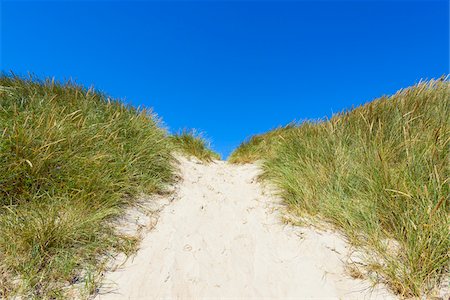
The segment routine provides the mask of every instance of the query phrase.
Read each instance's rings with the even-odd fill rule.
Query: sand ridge
[[[160,211],[157,225],[143,237],[140,249],[134,257],[130,258],[118,269],[105,275],[104,284],[96,298],[101,299],[150,299],[159,298],[182,299],[228,298],[239,299],[283,298],[310,299],[396,299],[383,286],[372,287],[369,282],[352,278],[346,273],[344,261],[348,258],[349,248],[344,239],[336,233],[295,226],[283,223],[279,209],[280,200],[263,189],[256,179],[260,171],[257,165],[252,164],[237,166],[219,160],[209,164],[203,164],[195,160],[180,158],[181,179],[173,200]]]

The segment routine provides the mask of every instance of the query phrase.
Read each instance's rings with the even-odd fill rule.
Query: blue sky
[[[93,85],[98,89],[132,104],[153,107],[172,131],[182,128],[197,128],[206,132],[216,150],[225,156],[245,138],[291,121],[323,117],[413,84],[423,78],[434,78],[449,73],[449,1],[113,1],[2,1],[1,5],[1,70],[24,74],[31,72],[41,76],[53,76],[58,79],[72,78],[84,85]]]

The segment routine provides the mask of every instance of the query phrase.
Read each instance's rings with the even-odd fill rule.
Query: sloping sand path
[[[322,232],[309,228],[303,228],[284,224],[277,208],[279,200],[264,191],[256,179],[260,169],[255,165],[236,166],[220,161],[205,165],[191,160],[180,158],[182,180],[173,201],[162,210],[155,228],[145,235],[138,253],[120,268],[106,275],[98,299],[151,299],[155,298],[190,299],[208,298],[261,299],[295,298],[300,299],[394,299],[382,286],[371,290],[368,282],[350,278],[345,272],[343,263],[349,251],[343,239],[333,232]]]

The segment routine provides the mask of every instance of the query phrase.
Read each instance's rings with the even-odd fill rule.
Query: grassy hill
[[[450,129],[450,82],[430,80],[401,91],[390,97],[383,97],[357,108],[334,115],[331,119],[288,126],[252,138],[238,147],[230,157],[230,162],[241,163],[262,160],[265,178],[277,186],[290,212],[295,215],[317,218],[328,222],[343,232],[353,244],[366,250],[365,267],[353,265],[355,276],[374,276],[388,284],[396,292],[405,296],[418,296],[432,292],[441,279],[448,274],[450,241],[449,237]]]
[[[110,220],[122,214],[124,209],[134,203],[137,195],[164,192],[166,186],[173,181],[174,175],[173,151],[180,148],[179,142],[167,134],[156,117],[151,111],[135,109],[94,90],[84,88],[72,83],[62,84],[49,80],[44,81],[1,75],[0,83],[0,298],[20,294],[27,298],[50,298],[64,296],[64,287],[72,283],[82,283],[89,291],[95,289],[93,276],[102,268],[106,254],[113,252],[130,253],[135,248],[136,242],[135,238],[118,234],[111,225]],[[213,153],[203,144],[203,148],[194,154],[204,159],[209,157],[204,152]],[[192,144],[199,138],[186,134],[185,139],[189,138]]]

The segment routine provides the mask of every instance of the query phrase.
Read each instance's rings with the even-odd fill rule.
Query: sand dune
[[[116,270],[106,274],[103,286],[96,298],[100,299],[207,298],[254,298],[341,299],[396,299],[385,288],[378,286],[371,288],[370,282],[351,278],[345,271],[345,261],[348,257],[349,249],[346,243],[337,233],[283,224],[279,210],[279,200],[263,189],[255,180],[260,170],[256,165],[236,166],[220,161],[206,165],[180,158],[181,175],[182,179],[172,201],[160,211],[158,221],[153,230],[147,232],[136,255]]]

